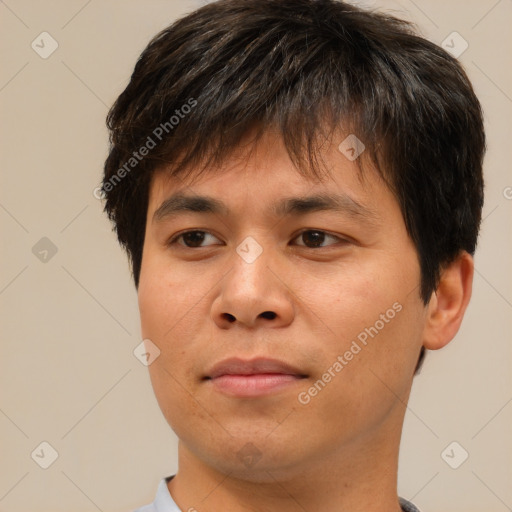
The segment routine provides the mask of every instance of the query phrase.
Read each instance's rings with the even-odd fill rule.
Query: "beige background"
[[[132,354],[140,339],[136,296],[126,260],[92,191],[99,183],[108,141],[104,121],[107,110],[126,84],[138,56],[152,36],[182,14],[205,2],[178,0],[45,0],[6,0],[0,3],[2,65],[0,69],[1,145],[0,221],[2,230],[2,261],[0,273],[2,352],[0,367],[0,512],[128,511],[152,500],[159,479],[176,471],[176,440],[157,408],[145,367]],[[429,354],[422,374],[416,378],[406,418],[399,472],[399,494],[414,501],[426,512],[502,512],[512,509],[512,442],[511,316],[512,310],[511,249],[512,177],[510,173],[512,131],[511,0],[379,0],[360,3],[386,9],[417,22],[424,36],[439,44],[455,30],[470,44],[461,57],[485,109],[489,148],[485,168],[487,185],[482,232],[477,256],[473,299],[459,335],[445,350]],[[51,56],[43,60],[30,46],[43,30],[49,32],[60,46]],[[440,454],[454,440],[470,454],[458,470],[449,467]],[[49,460],[49,450],[38,446],[45,440],[59,453],[55,462],[45,471],[35,461]],[[32,249],[45,236],[58,248],[41,262],[47,243]]]

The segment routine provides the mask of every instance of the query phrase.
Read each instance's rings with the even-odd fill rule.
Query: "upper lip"
[[[305,378],[305,374],[295,367],[287,363],[278,360],[260,357],[248,360],[244,360],[239,358],[228,358],[214,365],[208,373],[206,377],[211,379],[226,375],[245,375],[268,374],[283,374],[296,375]]]

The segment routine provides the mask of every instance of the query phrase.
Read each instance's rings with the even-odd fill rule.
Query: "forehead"
[[[228,155],[219,165],[187,169],[186,177],[172,175],[172,168],[162,168],[155,172],[151,180],[148,214],[148,222],[157,222],[183,212],[200,212],[226,216],[244,214],[250,216],[264,214],[273,217],[305,214],[310,212],[331,210],[378,223],[380,207],[391,204],[394,200],[386,184],[370,163],[365,163],[364,172],[356,160],[349,159],[339,147],[336,138],[324,147],[320,155],[319,174],[305,172],[294,165],[282,140],[275,132],[268,131],[253,144],[242,144]]]

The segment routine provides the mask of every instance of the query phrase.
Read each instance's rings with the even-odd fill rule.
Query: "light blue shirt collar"
[[[170,494],[166,483],[173,477],[169,477],[161,480],[158,487],[155,499],[153,503],[142,507],[133,512],[182,512],[177,505]],[[420,512],[418,508],[407,500],[400,498],[400,504],[404,512]]]
[[[155,499],[153,503],[142,507],[136,510],[135,512],[182,512],[174,501],[168,489],[167,485],[168,479],[164,478],[159,483]]]

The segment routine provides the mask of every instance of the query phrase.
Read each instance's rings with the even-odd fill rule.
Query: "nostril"
[[[234,316],[228,313],[225,313],[221,315],[231,323],[235,321],[236,320]]]
[[[265,318],[270,319],[274,319],[276,317],[276,313],[271,311],[267,311],[260,314]]]

